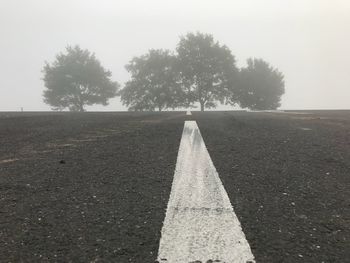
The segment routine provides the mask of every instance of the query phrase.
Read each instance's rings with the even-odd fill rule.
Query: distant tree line
[[[98,59],[87,50],[82,50],[79,46],[67,47],[66,53],[59,53],[52,64],[46,63],[43,70],[46,89],[44,93],[44,101],[56,110],[62,110],[66,108],[72,111],[84,111],[86,105],[100,104],[107,105],[110,98],[120,96],[123,104],[133,111],[149,111],[180,108],[200,106],[201,111],[216,107],[217,103],[233,105],[238,105],[242,108],[258,110],[270,110],[279,108],[281,97],[284,93],[284,77],[281,72],[262,59],[248,58],[246,67],[237,68],[235,58],[228,47],[214,40],[213,35],[198,33],[189,33],[185,36],[181,37],[175,52],[161,49],[156,50],[152,49],[146,54],[133,58],[125,67],[132,77],[125,84],[123,88],[119,90],[120,85],[116,82],[111,80],[111,72],[103,68]]]

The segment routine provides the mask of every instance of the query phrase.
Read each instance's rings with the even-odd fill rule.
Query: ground
[[[185,120],[196,120],[208,150],[242,226],[257,262],[347,262],[350,257],[350,111],[300,111],[287,113],[235,112],[194,112],[192,116],[186,116],[184,112],[150,113],[0,113],[0,262],[154,262],[157,256],[160,234],[170,193],[178,149]]]

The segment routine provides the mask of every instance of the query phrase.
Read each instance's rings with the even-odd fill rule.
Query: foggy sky
[[[213,34],[214,38],[231,49],[238,62],[238,66],[244,66],[247,58],[252,57],[263,58],[285,74],[286,92],[282,100],[282,109],[311,109],[350,108],[350,1],[346,0],[185,0],[31,0],[0,0],[0,111],[19,110],[21,106],[26,110],[50,110],[50,106],[43,104],[42,93],[44,89],[41,72],[45,61],[52,62],[58,52],[64,51],[66,46],[79,44],[83,48],[95,52],[104,67],[112,71],[113,79],[122,84],[130,78],[123,66],[134,56],[140,55],[152,48],[164,48],[174,50],[179,40],[179,36],[198,31]],[[110,105],[106,107],[99,106],[87,107],[88,110],[125,110],[118,98],[110,100]]]

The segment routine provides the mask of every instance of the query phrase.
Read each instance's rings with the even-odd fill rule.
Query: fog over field
[[[181,35],[198,31],[211,34],[222,44],[227,45],[236,57],[238,66],[245,66],[246,59],[250,57],[263,58],[285,74],[286,92],[282,99],[282,109],[350,109],[350,1],[346,0],[201,0],[68,0],[0,0],[0,52],[0,111],[17,111],[22,107],[28,111],[51,110],[43,101],[42,94],[44,87],[41,71],[45,61],[52,62],[56,54],[64,50],[67,45],[78,45],[95,53],[102,65],[113,72],[113,79],[122,84],[130,78],[124,67],[132,57],[141,55],[153,48],[175,49]],[[121,104],[118,96],[107,107],[99,106],[86,107],[89,110],[127,110]],[[227,105],[216,109],[228,109]]]

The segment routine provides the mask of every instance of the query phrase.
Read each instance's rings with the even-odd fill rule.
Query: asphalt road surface
[[[191,116],[183,112],[147,113],[0,113],[0,262],[156,262],[162,228],[170,195],[182,132],[186,120],[196,121],[206,146],[257,262],[350,262],[350,111],[299,111],[295,112],[210,112],[206,113],[192,112]]]

